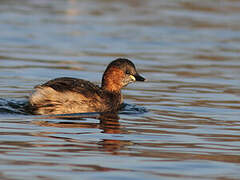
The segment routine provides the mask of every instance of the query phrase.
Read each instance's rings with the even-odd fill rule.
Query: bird
[[[76,78],[68,77],[62,77],[50,80],[43,84],[35,86],[33,91],[29,97],[28,104],[28,111],[33,114],[40,115],[45,115],[68,114],[74,113],[109,112],[115,112],[119,111],[123,102],[123,97],[121,93],[121,89],[126,86],[130,83],[137,81],[145,81],[146,79],[140,75],[138,73],[133,62],[128,59],[124,58],[117,58],[110,63],[107,67],[103,74],[102,79],[101,86],[96,85],[86,80]]]

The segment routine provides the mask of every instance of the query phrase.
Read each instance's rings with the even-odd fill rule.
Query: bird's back
[[[115,106],[119,106],[119,104],[112,104],[112,100],[121,97],[112,97],[116,96],[103,91],[100,87],[88,81],[80,79],[65,77],[59,78],[49,81],[44,84],[36,86],[34,91],[30,97],[29,102],[31,107],[34,114],[63,114],[74,113],[97,112],[102,112],[111,110]]]

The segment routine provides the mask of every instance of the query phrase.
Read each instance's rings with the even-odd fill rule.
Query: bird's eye
[[[130,74],[130,71],[128,70],[126,70],[126,74]]]

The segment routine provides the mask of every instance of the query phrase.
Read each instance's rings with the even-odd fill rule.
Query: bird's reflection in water
[[[118,114],[114,113],[82,113],[84,114],[79,114],[48,116],[41,116],[37,118],[39,120],[32,122],[40,126],[50,127],[67,128],[81,128],[100,129],[101,133],[110,134],[119,134],[119,136],[128,132],[124,129],[119,122],[119,118]],[[127,140],[119,140],[119,138],[116,139],[116,136],[107,136],[107,138],[103,138],[95,144],[98,145],[98,149],[116,154],[122,149],[126,146],[133,144]],[[78,139],[64,136],[62,137],[58,135],[57,137],[55,136],[56,132],[49,132],[49,129],[48,132],[42,132],[37,136],[42,136],[46,137],[62,139],[69,142],[69,141],[77,143],[77,142],[82,143],[82,141],[86,142],[86,139]],[[99,120],[99,122],[93,121],[95,122],[86,122],[86,118],[91,119]],[[83,133],[90,134],[85,131]],[[40,121],[39,119],[45,119]],[[81,129],[78,134],[81,133]],[[65,134],[63,130],[62,134]],[[93,144],[90,141],[89,144]]]
[[[104,130],[103,131],[103,133],[112,134],[120,134],[127,133],[121,126],[119,122],[119,116],[116,114],[108,113],[104,113],[106,114],[101,114],[99,118],[100,120],[100,129]],[[121,149],[125,147],[126,146],[131,144],[131,142],[126,140],[107,139],[103,139],[103,140],[99,142],[101,148],[105,151],[111,152],[115,154]]]

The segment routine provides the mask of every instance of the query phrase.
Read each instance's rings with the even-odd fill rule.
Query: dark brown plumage
[[[32,94],[29,99],[29,108],[33,114],[62,114],[75,113],[98,112],[106,112],[117,111],[122,103],[121,88],[132,82],[137,81],[144,81],[145,79],[138,74],[133,63],[127,59],[123,59],[119,58],[111,62],[106,69],[103,75],[102,82],[102,86],[100,87],[88,81],[80,79],[67,77],[57,78],[49,81],[44,84],[36,86],[35,90]]]

